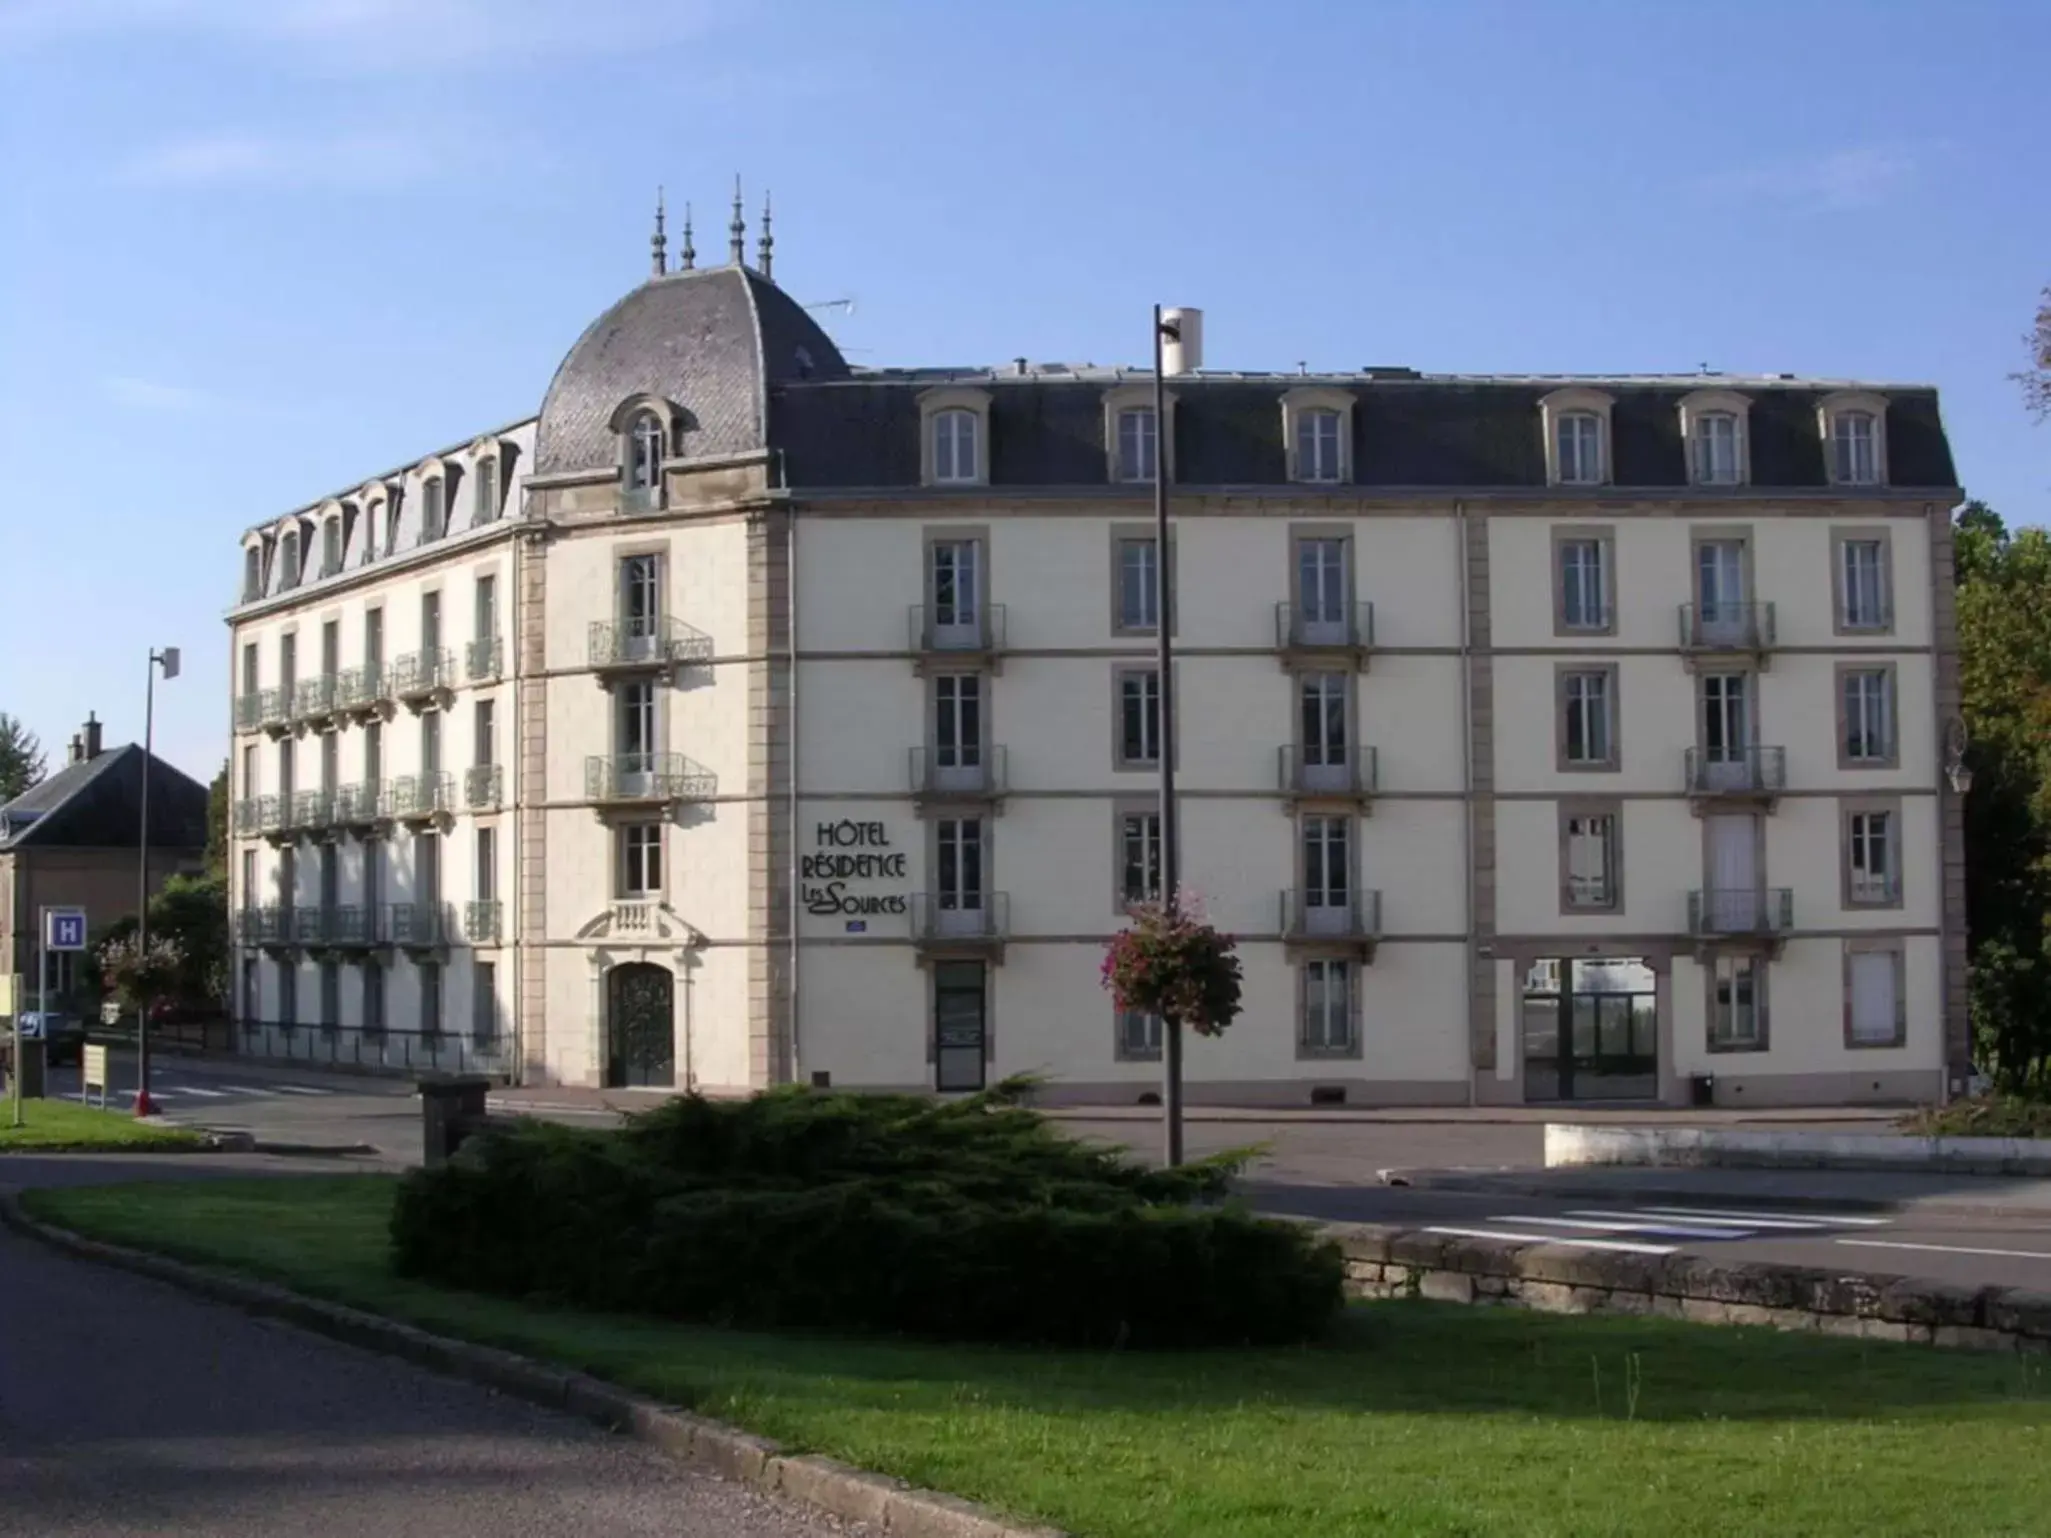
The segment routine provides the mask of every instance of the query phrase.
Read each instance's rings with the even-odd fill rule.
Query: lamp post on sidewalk
[[[149,822],[150,784],[153,762],[153,709],[154,683],[160,667],[167,682],[179,676],[180,652],[175,646],[150,651],[147,671],[144,755],[140,798],[137,957],[147,955],[148,935],[147,908],[150,896]],[[136,1117],[147,1117],[157,1113],[150,1092],[150,1062],[148,1044],[150,1000],[145,997],[138,1000],[137,1040],[138,1056],[138,1082],[134,1110]]]

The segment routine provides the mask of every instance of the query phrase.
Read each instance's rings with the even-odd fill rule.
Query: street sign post
[[[0,1012],[7,1015],[11,1023],[12,1042],[9,1063],[10,1092],[13,1103],[13,1126],[22,1126],[20,1061],[22,1045],[19,1013],[22,993],[18,974],[0,974]]]
[[[51,1034],[49,1022],[49,958],[54,953],[82,953],[86,948],[86,915],[83,908],[46,906],[39,909],[42,944],[38,955],[39,1015],[42,1042],[46,1051]],[[15,1022],[11,1070],[13,1081],[13,1125],[18,1128],[23,1125],[22,1090],[23,1081],[22,1042],[17,1011]]]

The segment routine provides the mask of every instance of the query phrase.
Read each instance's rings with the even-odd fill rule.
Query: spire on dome
[[[742,266],[745,262],[745,224],[743,215],[741,178],[737,172],[735,179],[735,187],[729,231],[730,237],[730,263],[735,266]]]
[[[667,268],[664,197],[663,190],[659,185],[655,214],[654,232],[651,239],[652,269],[653,275],[659,277],[665,275]]]
[[[771,230],[771,200],[769,192],[765,189],[764,208],[761,220],[761,230],[759,240],[758,270],[765,279],[772,278],[773,236]]]
[[[680,272],[694,270],[696,254],[693,243],[693,231],[691,206],[688,200],[685,206],[679,268]]]

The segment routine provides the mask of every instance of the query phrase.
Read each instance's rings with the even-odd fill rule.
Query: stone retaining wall
[[[1722,1263],[1686,1254],[1659,1256],[1437,1235],[1366,1225],[1328,1225],[1327,1231],[1343,1249],[1348,1293],[1361,1298],[1419,1297],[1450,1302],[1507,1305],[1566,1313],[1640,1315],[1709,1323],[1755,1325],[1856,1337],[1976,1349],[2051,1351],[2051,1293],[1996,1287],[1974,1289],[1905,1278],[1760,1263]]]
[[[2051,1175],[2051,1139],[1929,1137],[1669,1126],[1619,1126],[1548,1123],[1545,1128],[1545,1163],[1548,1168],[1595,1166],[1789,1168],[1997,1175]]]

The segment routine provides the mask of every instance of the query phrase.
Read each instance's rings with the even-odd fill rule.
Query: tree
[[[1143,903],[1133,908],[1133,923],[1108,943],[1101,969],[1101,983],[1113,993],[1117,1008],[1152,1014],[1172,1027],[1178,1023],[1203,1036],[1221,1035],[1240,1011],[1242,970],[1233,939],[1206,923],[1195,903],[1186,898],[1175,904]]]
[[[230,780],[229,763],[225,760],[209,786],[207,814],[207,842],[205,852],[205,862],[208,873],[225,879],[228,868],[228,839]]]
[[[2026,406],[2038,421],[2051,417],[2051,285],[2041,292],[2032,328],[2023,339],[2030,361],[2028,367],[2012,376],[2022,387]]]
[[[226,877],[210,874],[202,876],[173,875],[150,900],[149,923],[152,939],[163,938],[176,949],[178,962],[162,986],[161,995],[188,1005],[216,1008],[227,998],[230,976]],[[111,947],[132,946],[138,925],[134,915],[124,915],[101,930],[80,971],[79,990],[83,995],[103,997],[117,991],[115,980],[99,959]]]
[[[133,932],[124,938],[105,941],[97,954],[102,974],[124,1006],[140,1013],[169,992],[184,960],[175,940],[154,935],[145,943]]]
[[[0,805],[10,801],[43,780],[46,770],[45,759],[39,740],[15,717],[0,711]]]

